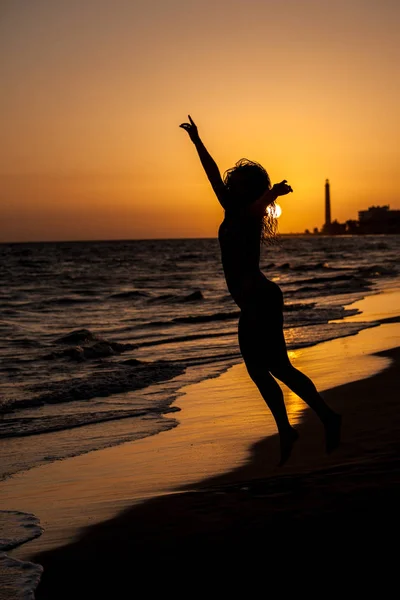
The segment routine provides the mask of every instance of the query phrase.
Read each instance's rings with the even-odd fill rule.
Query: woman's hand
[[[293,192],[293,190],[291,186],[287,184],[287,180],[283,180],[282,182],[273,185],[272,190],[273,192],[276,197],[286,195],[291,192]]]
[[[188,115],[189,121],[191,122],[187,123],[183,123],[179,126],[184,129],[189,133],[190,139],[194,142],[198,140],[199,138],[198,130],[196,125],[192,119],[190,115]]]

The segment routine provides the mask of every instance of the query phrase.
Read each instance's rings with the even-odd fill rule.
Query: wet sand
[[[87,529],[74,543],[34,557],[45,569],[37,593],[37,598],[123,598],[136,596],[139,587],[145,585],[152,591],[163,592],[178,585],[178,595],[183,595],[182,580],[189,581],[194,594],[208,589],[209,593],[234,592],[238,584],[249,590],[265,578],[268,590],[282,577],[282,586],[305,591],[325,587],[330,573],[336,573],[328,589],[349,584],[365,592],[377,584],[382,594],[396,573],[400,496],[400,400],[399,379],[400,347],[383,353],[393,361],[389,367],[377,375],[329,390],[324,395],[327,401],[344,416],[343,443],[324,468],[312,466],[317,452],[322,452],[315,421],[310,417],[297,427],[301,437],[289,467],[279,475],[265,474],[265,464],[276,451],[276,439],[263,439],[252,448],[251,459],[237,470],[199,483],[190,491],[159,496],[136,505],[111,519]],[[298,580],[301,572],[305,580]]]

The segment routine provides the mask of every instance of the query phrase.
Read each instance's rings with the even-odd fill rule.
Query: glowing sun
[[[267,207],[267,211],[269,215],[275,218],[279,218],[281,216],[282,212],[281,206],[278,204],[274,204],[276,205],[271,205]]]

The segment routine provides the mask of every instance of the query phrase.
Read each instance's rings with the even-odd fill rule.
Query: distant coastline
[[[384,206],[371,206],[367,210],[359,211],[359,220],[351,220],[341,223],[336,220],[331,221],[328,211],[328,216],[320,231],[316,227],[311,233],[307,228],[304,233],[307,235],[363,235],[400,234],[400,210],[390,210],[389,204]]]
[[[15,246],[47,244],[51,245],[73,244],[99,244],[122,243],[143,242],[181,240],[193,240],[191,239],[204,240],[213,239],[217,241],[217,236],[205,236],[201,237],[160,238],[129,238],[107,239],[92,239],[70,240],[37,240],[23,241],[19,240],[11,241],[0,241],[0,246]],[[327,237],[339,235],[342,236],[362,235],[388,235],[400,233],[400,231],[390,232],[363,232],[359,231],[355,232],[346,230],[344,231],[327,232],[316,228],[312,231],[307,229],[301,232],[278,232],[278,237]]]

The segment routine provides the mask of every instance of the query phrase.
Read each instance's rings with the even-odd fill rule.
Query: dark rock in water
[[[89,330],[85,329],[79,329],[81,330],[76,330],[56,340],[57,343],[68,344],[81,344],[87,342],[98,340],[99,338]]]
[[[181,300],[184,302],[188,302],[202,300],[204,299],[202,292],[199,290],[198,290],[186,296]]]
[[[45,356],[46,359],[69,358],[76,361],[81,361],[108,357],[117,354],[130,350],[136,349],[138,347],[130,343],[124,344],[116,342],[109,342],[101,340],[86,346],[80,345],[57,352],[53,352],[50,354]]]
[[[69,358],[78,361],[82,361],[86,358],[84,356],[83,347],[77,346],[73,348],[68,348],[64,350],[60,351],[55,351],[45,355],[43,358],[46,360],[53,360],[65,358]]]
[[[147,297],[150,295],[146,292],[145,292],[137,290],[129,290],[131,291],[127,291],[116,293],[111,295],[110,298],[119,299],[133,299],[143,297]]]
[[[67,357],[77,361],[81,361],[85,360],[84,351],[83,347],[78,346],[73,348],[67,349],[61,352],[58,356],[61,357]]]
[[[143,364],[143,361],[136,359],[132,358],[127,360],[122,363],[131,366],[138,366]]]
[[[112,355],[121,353],[125,351],[130,350],[135,348],[135,346],[131,344],[124,344],[113,342],[100,341],[90,346],[83,348],[84,358],[86,359],[107,357]]]
[[[138,346],[134,344],[128,343],[109,342],[105,342],[117,353],[119,353],[127,351],[136,349]]]

